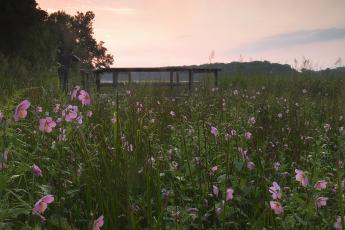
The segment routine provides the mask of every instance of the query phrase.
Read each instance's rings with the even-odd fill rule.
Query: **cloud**
[[[84,11],[97,11],[110,12],[112,13],[125,15],[134,14],[136,13],[136,10],[132,8],[123,8],[105,7],[96,7],[84,5],[85,6],[69,6],[65,7],[66,9]]]
[[[238,53],[258,53],[264,51],[273,50],[283,48],[291,47],[301,45],[314,43],[331,41],[336,40],[345,39],[345,27],[343,28],[332,28],[322,29],[303,31],[299,31],[291,33],[281,34],[271,37],[266,38],[256,42],[251,43],[231,51]]]
[[[136,12],[135,9],[129,8],[98,8],[98,10],[107,11],[119,14],[134,14]]]

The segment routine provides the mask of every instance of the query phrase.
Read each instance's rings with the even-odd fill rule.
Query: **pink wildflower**
[[[272,198],[273,200],[277,200],[281,199],[281,195],[282,196],[280,187],[277,182],[273,182],[271,187],[269,189],[270,194],[271,192]]]
[[[227,140],[227,141],[231,139],[236,137],[237,135],[237,134],[236,130],[231,130],[230,133],[226,133],[225,136],[225,140]]]
[[[314,186],[315,189],[319,190],[326,189],[327,185],[328,182],[324,180],[321,180],[317,182],[316,183]]]
[[[340,229],[341,230],[342,228],[341,217],[339,216],[336,217],[336,222],[334,224],[334,228],[336,229]],[[345,216],[344,218],[344,223],[345,221]]]
[[[56,122],[51,119],[53,118],[49,117],[45,117],[47,118],[43,118],[39,120],[39,130],[43,132],[48,133],[52,132],[53,128],[57,127],[56,126]]]
[[[217,137],[218,135],[218,129],[212,126],[211,129],[211,134],[215,136],[213,137]]]
[[[59,124],[63,121],[62,120],[61,118],[57,118],[55,122],[58,124]]]
[[[44,109],[40,106],[37,106],[36,108],[36,112],[41,113],[43,110]]]
[[[66,135],[66,129],[64,129],[60,128],[59,130],[60,132],[58,138],[59,141],[66,141],[67,140]]]
[[[303,187],[306,187],[309,183],[308,178],[305,176],[304,171],[297,169],[295,169],[296,177],[295,175],[296,181],[300,182]]]
[[[252,139],[252,133],[248,132],[244,132],[246,133],[244,135],[246,140],[248,140]]]
[[[1,111],[0,113],[0,124],[2,121],[3,117],[3,113]]]
[[[42,214],[44,213],[48,206],[48,204],[52,203],[54,200],[54,196],[52,195],[47,195],[43,197],[36,202],[33,209],[32,208],[33,213]]]
[[[75,86],[75,87],[70,94],[71,101],[72,100],[73,100],[77,98],[77,94],[80,89],[80,86],[79,85]]]
[[[216,172],[218,170],[218,166],[213,166],[211,169],[212,174]]]
[[[248,151],[242,148],[243,147],[238,147],[238,150],[241,155],[243,159],[243,160],[248,159],[247,152]]]
[[[15,111],[14,118],[15,122],[17,122],[22,119],[24,119],[27,115],[27,109],[30,107],[31,103],[27,100],[22,101],[18,106],[17,106]]]
[[[55,104],[54,109],[53,107],[53,112],[56,113],[58,112],[60,108],[60,104]]]
[[[250,125],[254,125],[256,122],[256,121],[255,117],[250,117],[252,118],[249,118],[248,122]]]
[[[62,114],[64,117],[66,122],[70,122],[75,119],[77,118],[78,114],[78,107],[76,106],[69,105],[66,110],[63,111]]]
[[[250,171],[251,170],[255,169],[255,166],[254,162],[250,161],[247,162],[247,167]]]
[[[281,166],[279,162],[275,162],[273,165],[274,168],[277,172],[279,170],[280,166]]]
[[[100,230],[101,228],[104,224],[104,216],[102,215],[97,219],[95,220],[93,226],[93,230]]]
[[[325,131],[327,132],[331,129],[331,125],[329,124],[325,124],[324,127]]]
[[[217,198],[219,194],[219,188],[217,186],[213,185],[213,190],[212,188],[213,191],[213,193]]]
[[[43,177],[41,176],[43,176],[42,171],[35,163],[32,167],[32,172],[37,176]]]
[[[87,117],[92,117],[93,113],[92,111],[87,111],[86,114]]]
[[[173,117],[176,115],[174,111],[170,111],[170,113],[169,114]]]
[[[81,101],[82,105],[87,105],[91,104],[91,99],[89,94],[85,90],[81,90],[79,95],[78,98]]]
[[[229,201],[233,199],[233,195],[234,191],[232,188],[227,188],[226,193],[226,201]]]
[[[82,124],[83,123],[83,119],[82,115],[81,115],[77,117],[76,120],[78,123],[78,124]]]
[[[272,210],[273,210],[276,215],[281,215],[284,211],[284,209],[280,202],[276,201],[270,201],[270,206]]]
[[[316,207],[319,208],[320,208],[327,205],[327,202],[329,198],[327,197],[318,197],[315,202]]]

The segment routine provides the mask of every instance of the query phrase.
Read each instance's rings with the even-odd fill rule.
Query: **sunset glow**
[[[90,10],[97,14],[94,25],[96,38],[105,42],[105,45],[115,58],[114,66],[158,66],[200,64],[209,62],[208,56],[214,49],[215,53],[214,62],[226,62],[239,61],[241,55],[243,61],[256,60],[267,60],[276,62],[292,64],[295,58],[300,61],[303,56],[312,60],[315,68],[333,67],[335,62],[339,58],[345,59],[345,0],[306,0],[302,1],[292,0],[246,0],[242,1],[228,0],[86,0],[38,0],[39,6],[50,13],[61,9],[73,15],[78,11],[84,12]]]

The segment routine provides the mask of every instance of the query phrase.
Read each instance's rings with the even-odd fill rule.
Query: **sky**
[[[208,63],[210,55],[214,50],[214,58],[211,62],[222,62],[264,60],[285,64],[293,64],[295,59],[301,64],[303,58],[310,59],[314,69],[334,67],[337,59],[342,58],[342,65],[345,65],[345,0],[339,0],[36,0],[40,8],[52,12],[63,10],[70,14],[74,14],[78,11],[86,12],[91,9],[96,15],[94,26],[95,39],[104,41],[109,51],[115,58],[114,67],[133,67],[187,65]]]

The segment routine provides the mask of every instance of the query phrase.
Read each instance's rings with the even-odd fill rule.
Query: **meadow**
[[[345,203],[345,161],[345,79],[341,77],[298,75],[289,77],[277,76],[222,76],[218,88],[206,81],[198,85],[190,92],[179,90],[171,93],[168,88],[158,88],[137,84],[125,85],[113,93],[98,93],[92,89],[83,89],[75,83],[69,93],[59,91],[56,82],[40,82],[41,86],[23,87],[1,83],[0,118],[0,229],[193,229],[340,229],[344,229]]]

